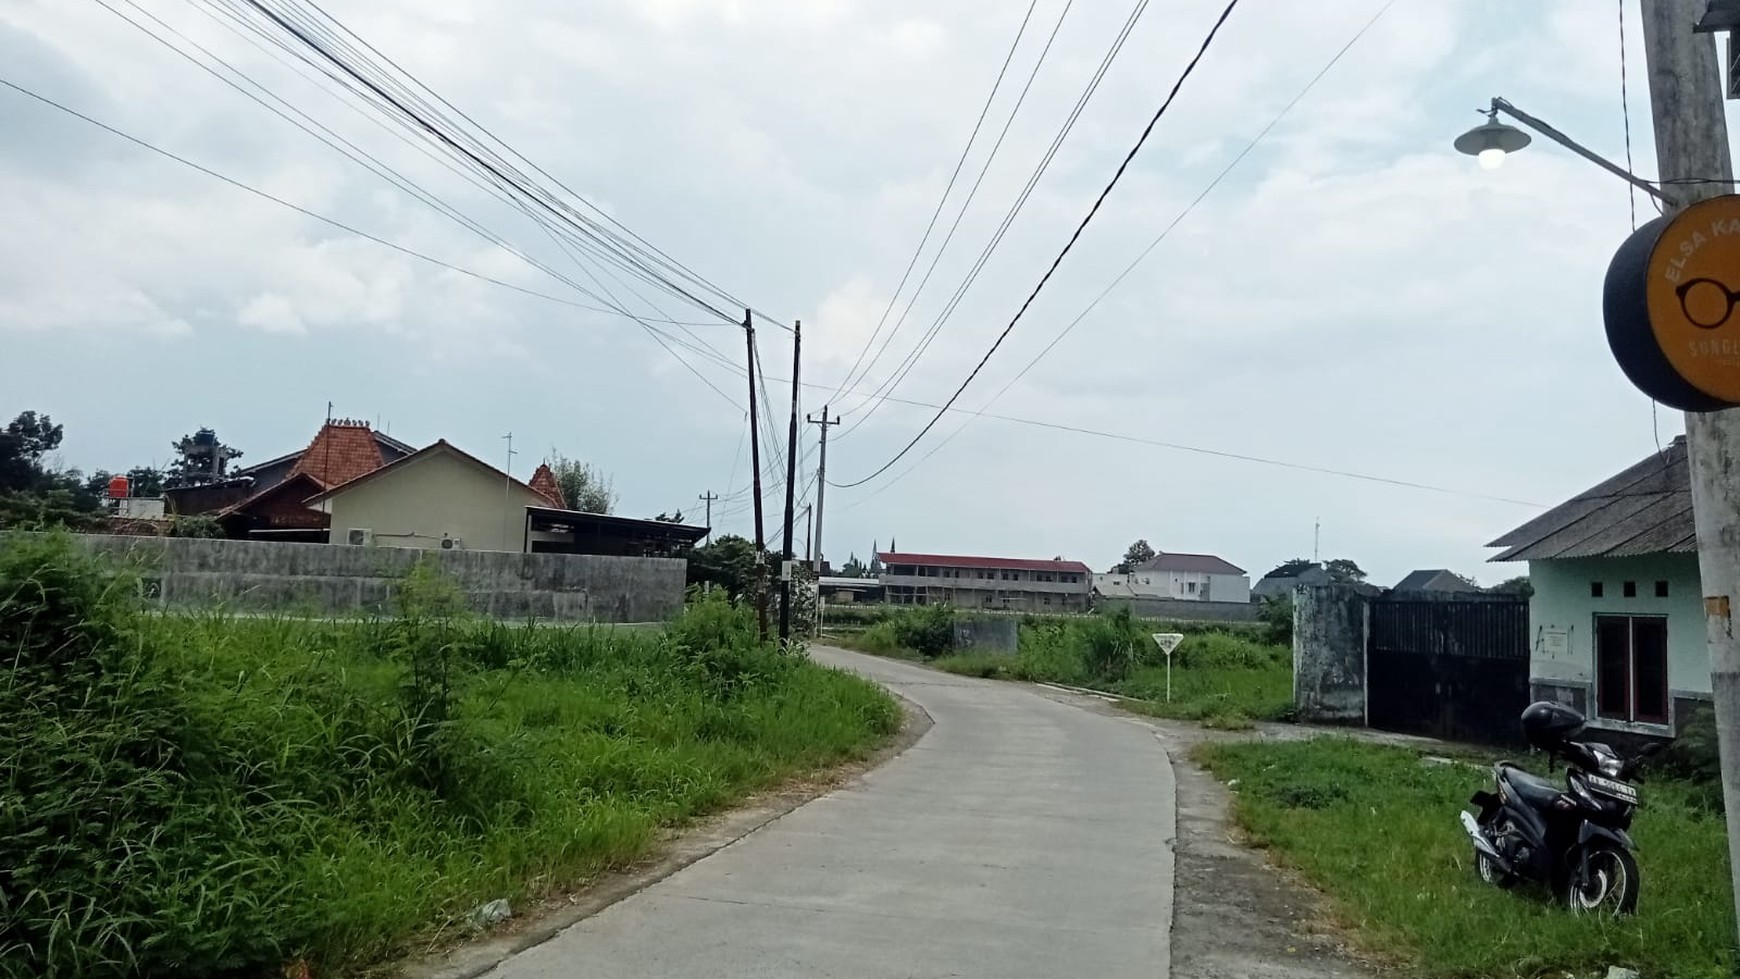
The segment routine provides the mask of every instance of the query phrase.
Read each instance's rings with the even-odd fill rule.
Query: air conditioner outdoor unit
[[[347,544],[354,546],[372,546],[374,542],[374,535],[372,529],[358,528],[353,528],[348,531]]]
[[[441,548],[446,550],[459,549],[463,549],[464,545],[461,539],[449,537],[444,537],[441,542]]]

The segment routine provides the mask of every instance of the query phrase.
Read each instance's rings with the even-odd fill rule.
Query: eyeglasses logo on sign
[[[1671,218],[1661,218],[1644,225],[1623,243],[1609,266],[1604,292],[1604,316],[1609,344],[1622,370],[1637,387],[1663,404],[1689,411],[1710,411],[1740,405],[1740,265],[1740,195],[1726,195],[1692,205]]]

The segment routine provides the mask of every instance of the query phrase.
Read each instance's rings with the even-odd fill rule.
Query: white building
[[[1530,678],[1532,698],[1562,702],[1587,715],[1591,727],[1671,737],[1696,705],[1710,702],[1712,689],[1685,442],[1682,435],[1672,445],[1503,536],[1490,546],[1506,548],[1493,562],[1527,561],[1533,592],[1530,602]]]
[[[1128,574],[1095,574],[1094,587],[1101,596],[1111,598],[1146,598],[1243,603],[1250,602],[1250,581],[1245,571],[1216,556],[1199,554],[1162,553]]]

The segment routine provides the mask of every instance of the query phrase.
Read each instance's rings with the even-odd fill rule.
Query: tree
[[[678,510],[673,513],[669,514],[662,512],[652,519],[657,522],[663,522],[677,524],[682,524],[684,517],[682,511]]]
[[[1307,569],[1315,566],[1316,562],[1302,558],[1295,558],[1283,562],[1264,577],[1278,577],[1283,578],[1296,576]]]
[[[1336,583],[1350,584],[1364,581],[1367,575],[1352,559],[1335,559],[1325,563],[1325,569]]]
[[[126,474],[130,483],[130,494],[136,497],[160,497],[165,483],[165,471],[148,465],[131,468]]]
[[[39,415],[34,411],[24,411],[0,432],[0,491],[22,491],[36,488],[48,473],[42,461],[45,455],[58,449],[63,437],[63,426],[54,424],[48,414]]]
[[[710,584],[723,589],[733,598],[741,598],[751,593],[758,571],[758,563],[754,543],[740,536],[724,534],[704,545],[694,548],[688,557],[688,584]]]
[[[1529,576],[1521,575],[1505,580],[1487,590],[1491,593],[1517,595],[1525,597],[1532,597],[1534,590]]]
[[[1152,546],[1144,539],[1139,539],[1128,547],[1121,561],[1110,569],[1110,573],[1119,574],[1129,574],[1156,557],[1156,553]]]
[[[214,429],[205,426],[191,435],[170,444],[178,456],[168,469],[163,485],[168,488],[204,485],[222,480],[226,475],[229,462],[244,455],[242,451],[221,443]]]
[[[611,481],[603,472],[588,464],[553,453],[549,465],[569,509],[590,513],[611,514],[618,499]]]
[[[866,566],[852,553],[845,565],[842,566],[838,573],[840,577],[857,578],[862,578],[866,576]]]

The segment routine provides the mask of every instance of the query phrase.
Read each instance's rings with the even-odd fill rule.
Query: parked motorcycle
[[[1476,867],[1483,880],[1506,889],[1525,879],[1546,884],[1575,913],[1633,914],[1638,904],[1640,877],[1629,828],[1640,797],[1636,786],[1627,782],[1661,746],[1656,744],[1630,759],[1622,759],[1608,744],[1575,740],[1585,730],[1585,717],[1560,703],[1538,702],[1526,708],[1520,717],[1527,742],[1554,758],[1563,757],[1567,763],[1565,788],[1503,760],[1494,766],[1494,792],[1479,791],[1470,799],[1479,809],[1478,815],[1463,811],[1461,821],[1474,846]]]

